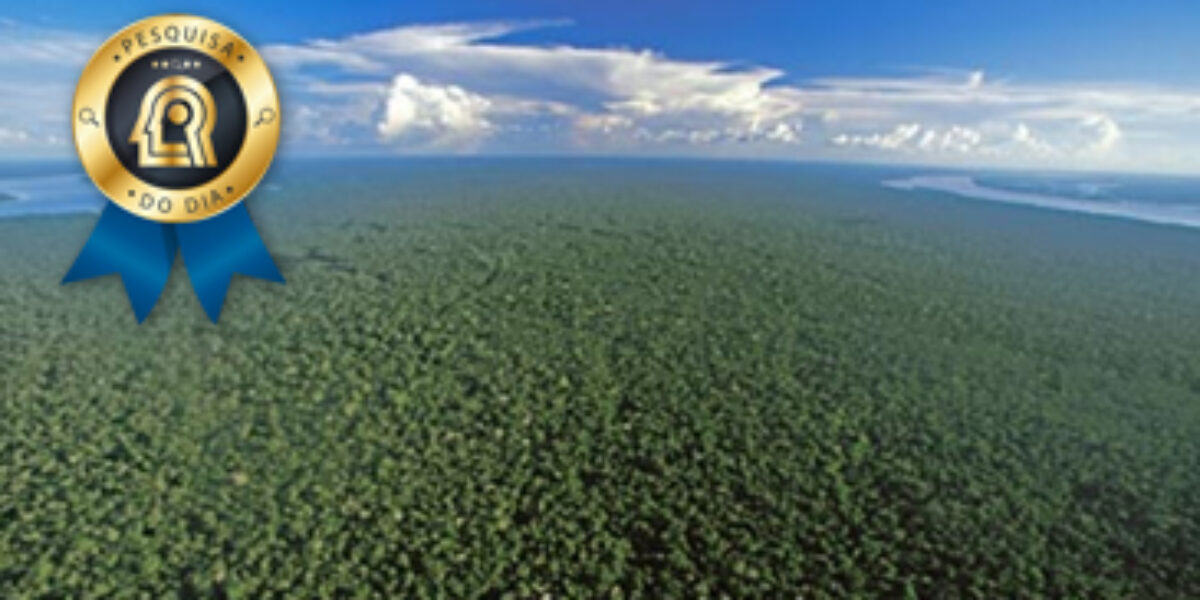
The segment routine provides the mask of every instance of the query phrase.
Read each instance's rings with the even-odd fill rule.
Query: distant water
[[[104,205],[105,199],[85,176],[79,173],[51,173],[27,175],[8,174],[0,176],[0,218],[41,215],[55,215],[79,213],[98,213]]]
[[[948,193],[968,198],[1134,220],[1143,222],[1200,228],[1200,180],[1187,178],[1138,176],[1115,176],[1099,178],[1073,178],[1065,176],[1028,177],[1008,176],[973,176],[957,175],[922,175],[882,181],[884,186],[904,190],[928,190]]]
[[[0,219],[42,215],[97,214],[103,209],[106,199],[85,175],[67,165],[38,163],[29,165],[0,165]],[[279,190],[279,186],[275,184],[263,184],[259,193]]]

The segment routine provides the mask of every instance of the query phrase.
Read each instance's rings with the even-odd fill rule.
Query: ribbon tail
[[[205,311],[214,324],[218,321],[232,277],[235,272],[279,283],[285,283],[284,279],[262,241],[244,204],[239,204],[215,217],[200,222],[178,225],[175,230],[193,288]]]
[[[168,279],[178,245],[172,227],[136,217],[109,202],[103,211],[91,235],[63,280],[63,284],[116,273],[120,274],[130,303],[139,324],[146,319],[156,304]]]

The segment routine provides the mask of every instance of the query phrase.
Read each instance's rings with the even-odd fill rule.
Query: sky
[[[120,5],[44,0],[0,7],[0,158],[71,155],[69,106],[81,68],[102,40],[133,21],[159,13],[183,12],[207,16],[236,29],[262,52],[279,85],[283,104],[284,154],[421,154],[667,156],[751,159],[893,162],[929,165],[1179,172],[1200,171],[1200,7],[1193,2],[897,1],[608,1],[583,3],[565,0],[400,2],[125,2]]]

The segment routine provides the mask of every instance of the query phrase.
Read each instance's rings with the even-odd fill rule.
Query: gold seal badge
[[[152,17],[130,25],[104,43],[85,66],[75,93],[72,117],[75,145],[85,169],[97,187],[112,201],[136,216],[163,223],[189,223],[210,218],[236,205],[255,187],[267,170],[276,152],[280,129],[280,110],[277,90],[267,67],[253,47],[229,28],[204,17],[171,14]]]

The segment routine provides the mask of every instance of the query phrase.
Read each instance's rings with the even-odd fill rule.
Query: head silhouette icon
[[[217,116],[215,101],[206,87],[195,79],[182,75],[172,75],[161,79],[149,88],[143,98],[139,115],[130,134],[129,142],[138,146],[138,164],[142,167],[214,167],[218,164],[211,139]],[[169,142],[164,140],[163,131],[168,126],[182,127],[184,142]]]

